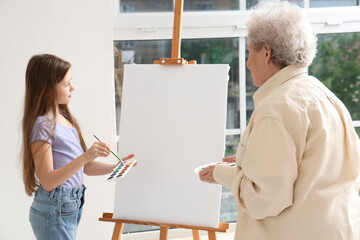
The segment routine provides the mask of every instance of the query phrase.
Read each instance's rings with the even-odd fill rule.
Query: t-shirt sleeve
[[[30,139],[30,144],[37,141],[45,141],[51,144],[52,144],[53,140],[53,131],[54,125],[49,120],[45,119],[38,118],[35,122],[32,129]]]

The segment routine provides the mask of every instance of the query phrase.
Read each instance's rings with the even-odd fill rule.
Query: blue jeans
[[[59,187],[49,192],[45,191],[41,185],[35,193],[34,200],[30,209],[30,213],[29,217],[32,228],[37,240],[75,240],[78,226],[81,217],[84,201],[85,186],[78,188],[71,188]]]

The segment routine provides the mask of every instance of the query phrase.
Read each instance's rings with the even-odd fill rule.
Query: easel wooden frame
[[[200,240],[200,230],[207,231],[209,240],[217,240],[216,232],[227,232],[229,228],[229,223],[220,222],[218,228],[205,227],[199,226],[164,223],[143,221],[139,221],[120,219],[113,219],[113,213],[106,213],[104,212],[102,217],[98,221],[115,222],[114,231],[113,230],[112,240],[120,240],[123,228],[125,223],[142,225],[159,226],[160,228],[160,240],[167,240],[169,228],[177,228],[192,229],[193,240]],[[183,4],[183,0],[175,0],[174,15],[173,34],[172,45],[171,58],[160,58],[160,60],[154,60],[152,64],[171,65],[196,64],[196,60],[187,61],[180,57],[181,43],[181,30],[182,20]]]
[[[113,230],[112,240],[120,240],[121,238],[123,228],[125,223],[130,224],[146,225],[155,226],[160,226],[160,233],[159,240],[168,240],[168,234],[169,228],[177,228],[192,229],[193,240],[200,240],[200,230],[207,231],[209,240],[216,240],[217,238],[216,232],[228,232],[229,227],[229,223],[224,223],[220,222],[218,228],[205,227],[199,226],[188,225],[174,224],[154,222],[142,221],[127,220],[121,219],[113,219],[113,213],[103,213],[103,217],[98,219],[100,220],[98,221],[115,222],[114,231]]]
[[[173,32],[172,45],[171,58],[160,58],[160,60],[154,60],[153,62],[154,64],[169,65],[177,65],[192,64],[196,64],[196,60],[194,60],[188,61],[180,57],[181,45],[181,32],[182,20],[183,4],[183,0],[175,0],[174,13]]]

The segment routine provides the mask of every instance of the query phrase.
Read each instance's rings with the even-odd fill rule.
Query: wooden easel
[[[219,227],[217,228],[206,227],[189,225],[174,224],[154,222],[140,221],[129,220],[119,219],[113,219],[113,213],[103,213],[103,217],[98,219],[100,220],[98,221],[115,222],[114,231],[113,230],[112,240],[120,240],[124,224],[126,223],[131,224],[145,225],[158,226],[160,227],[160,235],[159,240],[168,240],[168,234],[169,228],[177,228],[192,229],[193,240],[200,240],[200,230],[207,231],[209,240],[217,240],[216,232],[227,232],[229,228],[229,223],[219,223]]]
[[[199,226],[187,225],[164,223],[143,221],[139,221],[120,219],[114,219],[112,213],[106,213],[104,212],[102,217],[98,221],[115,222],[114,231],[113,230],[112,240],[120,240],[123,229],[125,223],[130,224],[147,225],[160,227],[160,240],[167,240],[169,228],[177,228],[192,229],[193,240],[200,240],[200,230],[207,231],[209,240],[217,240],[216,232],[228,232],[229,228],[229,223],[224,223],[220,222],[218,228],[205,227]],[[183,0],[175,0],[174,16],[172,45],[171,58],[160,58],[160,60],[154,60],[152,64],[169,65],[175,65],[196,64],[196,60],[187,61],[180,57],[181,37],[182,12],[183,10]]]
[[[154,60],[153,62],[154,64],[169,65],[177,65],[192,64],[196,64],[196,60],[187,61],[184,59],[180,57],[181,43],[181,32],[182,20],[183,4],[183,0],[175,0],[174,13],[173,32],[172,45],[171,58],[160,58],[160,60]]]

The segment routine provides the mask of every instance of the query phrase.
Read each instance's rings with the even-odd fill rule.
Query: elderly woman
[[[359,139],[354,130],[349,113],[341,101],[318,80],[308,75],[307,68],[311,63],[316,53],[316,38],[312,33],[309,21],[300,8],[287,2],[260,4],[254,9],[247,23],[249,56],[247,66],[251,72],[254,85],[259,86],[253,97],[255,109],[239,144],[236,156],[230,158],[236,160],[236,167],[224,164],[208,167],[200,172],[200,180],[207,182],[220,184],[233,192],[238,204],[238,215],[235,239],[250,240],[360,240],[360,200],[358,194],[357,180],[360,170],[360,147]]]

